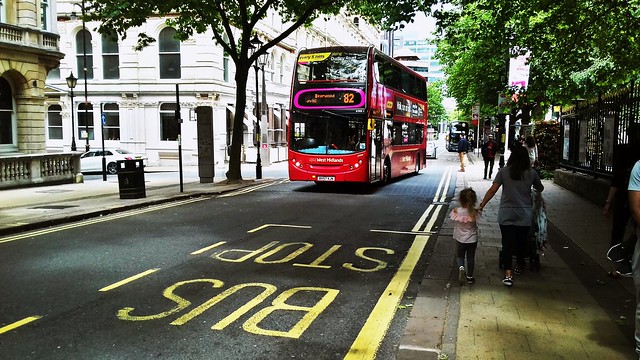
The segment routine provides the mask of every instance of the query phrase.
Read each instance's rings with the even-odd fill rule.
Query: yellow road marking
[[[121,286],[138,279],[153,273],[161,269],[157,268],[153,268],[155,269],[150,269],[138,274],[125,279],[111,285],[102,288],[98,291],[105,292],[114,289]]]
[[[226,243],[226,241],[222,241],[217,243],[201,249],[193,252],[192,251],[191,255],[196,255],[200,254],[217,247],[222,245]]]
[[[449,188],[450,183],[452,179],[452,177],[453,167],[449,167],[448,171],[447,180],[445,186],[441,189],[442,193],[440,200],[440,202],[444,202],[446,200],[447,192]]]
[[[434,196],[434,201],[444,202],[446,200],[447,190],[449,187],[450,182],[452,177],[452,172],[453,166],[449,166],[445,171],[440,181],[436,192]],[[446,183],[446,185],[442,185]],[[438,199],[439,197],[439,200],[435,200]]]
[[[218,196],[219,198],[230,197],[244,194],[258,190],[264,188],[274,185],[281,184],[285,182],[288,182],[288,179],[285,179],[281,180],[267,183],[254,185],[231,192]]]
[[[370,232],[389,233],[398,234],[417,235],[430,235],[437,234],[434,232],[414,231],[401,231],[387,230],[383,230],[371,229]]]
[[[146,208],[126,211],[121,213],[115,213],[100,217],[89,219],[74,223],[66,224],[45,229],[36,230],[3,238],[0,238],[0,243],[4,243],[47,234],[69,229],[95,224],[118,219],[132,216],[155,211],[167,208],[179,206],[204,200],[208,198],[198,197],[200,198],[187,199],[187,200],[156,205]]]
[[[278,224],[266,224],[261,226],[260,226],[251,230],[247,231],[247,233],[253,233],[264,229],[270,227],[279,227],[296,228],[309,229],[312,227],[310,226],[298,225]]]
[[[387,332],[410,280],[412,274],[428,242],[430,235],[416,235],[407,255],[377,302],[346,355],[344,360],[365,360],[374,359],[379,347]],[[429,219],[424,232],[430,233],[437,219],[437,215],[443,207],[439,205],[430,204],[413,228],[412,232],[418,232],[431,212]]]
[[[31,316],[18,321],[0,328],[0,334],[10,331],[24,325],[39,319],[43,317],[41,316]]]

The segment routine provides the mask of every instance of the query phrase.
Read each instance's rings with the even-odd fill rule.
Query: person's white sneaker
[[[460,266],[459,269],[459,280],[460,284],[464,284],[462,283],[466,282],[466,277],[465,270],[464,266]]]

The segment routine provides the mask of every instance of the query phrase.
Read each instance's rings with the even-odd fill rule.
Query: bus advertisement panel
[[[425,79],[372,47],[330,47],[302,50],[298,56],[294,71],[288,131],[289,151],[289,179],[294,181],[337,182],[357,182],[368,183],[380,181],[411,172],[417,172],[425,166],[426,118],[427,111]]]

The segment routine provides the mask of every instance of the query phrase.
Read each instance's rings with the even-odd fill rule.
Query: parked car
[[[435,159],[437,158],[437,149],[436,142],[434,141],[427,141],[426,148],[426,158]]]
[[[106,170],[108,174],[117,174],[118,169],[117,164],[117,160],[130,160],[143,159],[143,166],[146,166],[148,159],[145,155],[139,154],[135,154],[127,150],[121,149],[104,149],[104,155],[106,163]],[[81,172],[85,173],[94,172],[102,172],[102,159],[103,155],[102,148],[98,150],[93,150],[83,153],[80,158],[81,166]]]

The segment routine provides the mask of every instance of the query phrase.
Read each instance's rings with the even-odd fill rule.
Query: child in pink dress
[[[450,214],[450,218],[455,222],[454,226],[453,237],[457,242],[456,251],[456,259],[459,270],[459,280],[461,284],[465,281],[472,285],[475,281],[474,276],[475,255],[478,239],[478,230],[477,221],[481,213],[476,211],[475,207],[477,200],[477,196],[475,192],[472,188],[465,188],[460,192],[459,197],[460,207],[454,208]],[[465,268],[465,257],[467,266]]]

